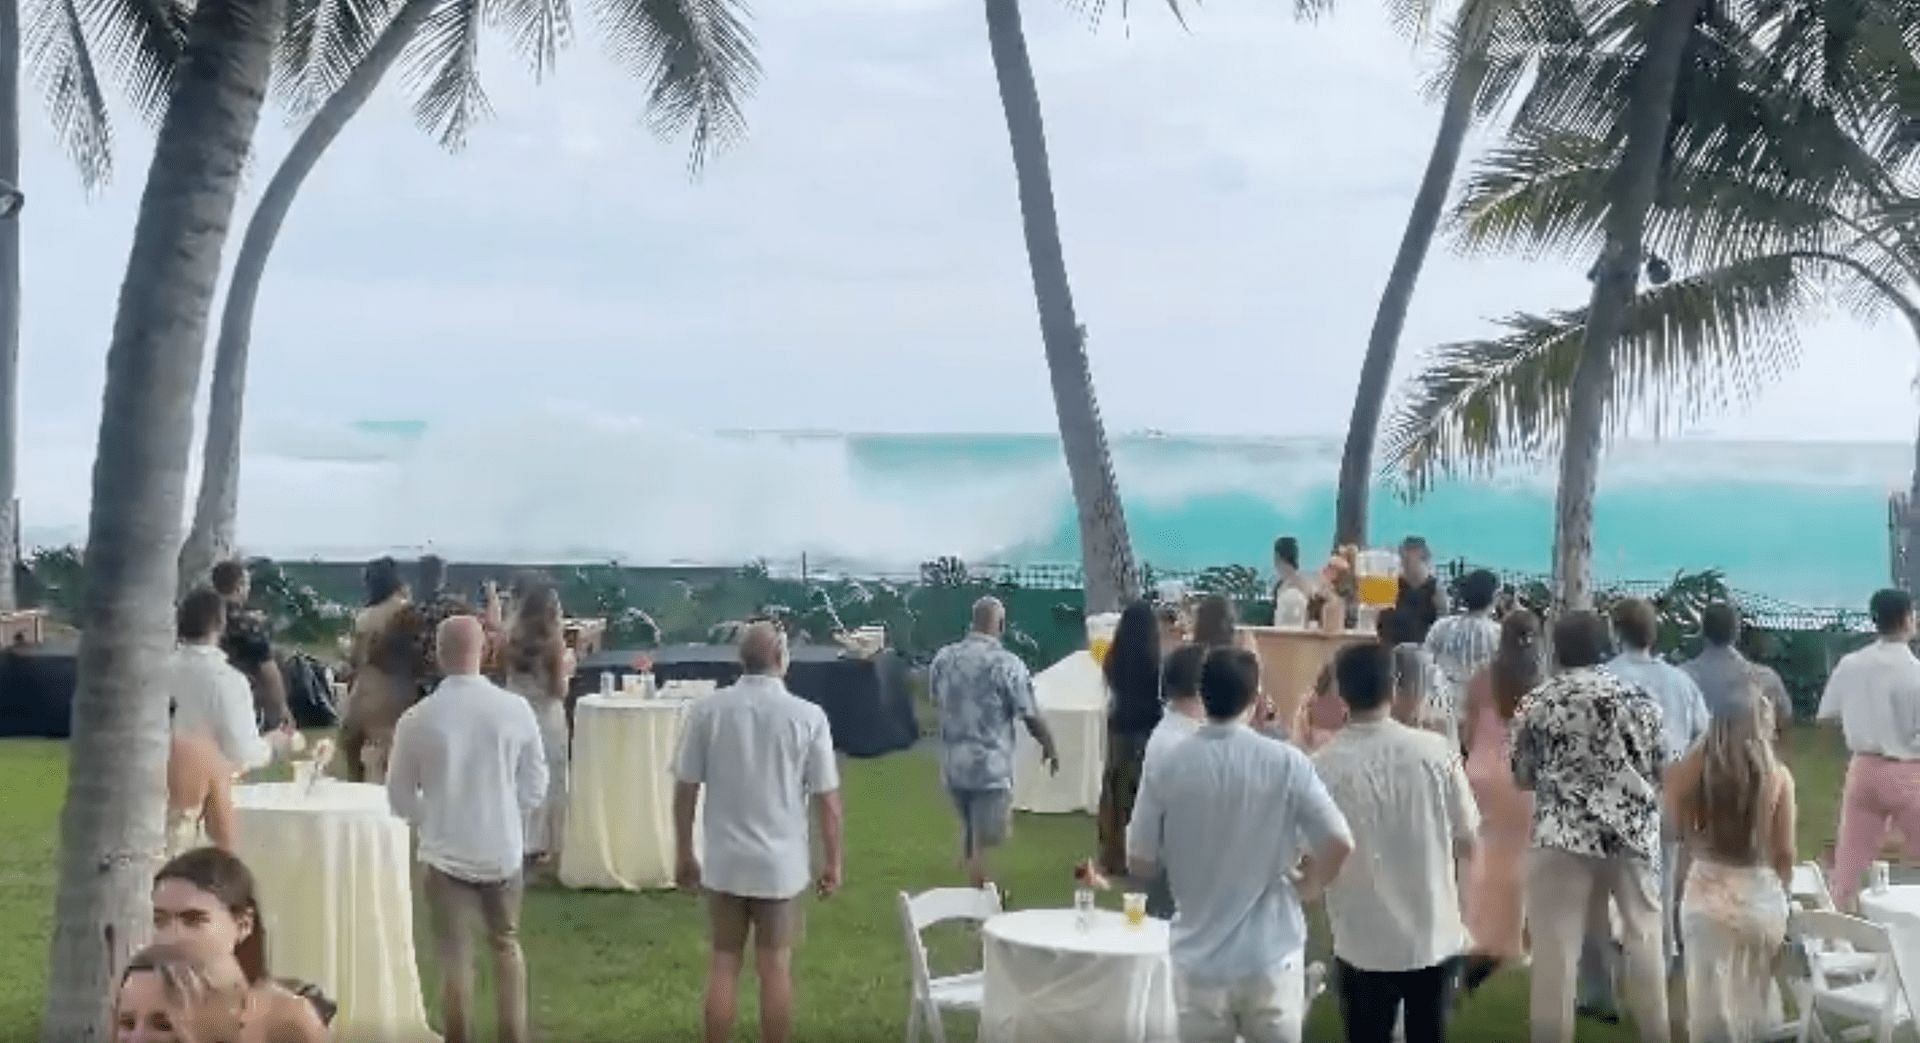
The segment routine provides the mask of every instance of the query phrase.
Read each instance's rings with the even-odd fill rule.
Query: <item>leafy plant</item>
[[[967,586],[973,584],[973,579],[965,563],[957,557],[945,556],[923,563],[920,567],[920,584],[926,587],[944,587],[951,588]]]
[[[1195,590],[1202,594],[1226,596],[1241,606],[1260,599],[1263,592],[1259,573],[1251,567],[1236,564],[1206,568],[1196,577],[1193,584]]]

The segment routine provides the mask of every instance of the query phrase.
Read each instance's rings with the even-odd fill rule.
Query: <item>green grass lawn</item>
[[[848,852],[846,888],[838,897],[808,909],[805,941],[796,956],[797,1038],[821,1043],[874,1043],[903,1039],[907,989],[895,893],[963,882],[955,863],[955,830],[930,752],[918,750],[875,760],[848,760],[844,765]],[[528,894],[522,930],[531,968],[535,1034],[553,1043],[642,1043],[697,1040],[704,961],[704,914],[694,900],[675,894],[590,894],[542,888]],[[34,1038],[39,1021],[53,902],[53,863],[66,766],[64,745],[52,742],[0,741],[0,911],[7,941],[0,949],[0,1040]],[[1022,816],[997,868],[1016,906],[1063,906],[1070,902],[1071,866],[1094,851],[1093,820],[1080,816]],[[1790,733],[1786,753],[1799,778],[1801,851],[1812,858],[1832,840],[1844,762],[1837,735],[1800,728]],[[1523,972],[1500,975],[1460,1011],[1455,1039],[1524,1040],[1527,990]],[[1311,1041],[1341,1038],[1331,997],[1316,1005],[1307,1035]],[[1629,1039],[1624,1030],[1582,1024],[1578,1039],[1584,1043]],[[749,986],[737,1039],[755,1038]],[[967,947],[961,937],[936,940],[936,959]],[[1327,944],[1323,922],[1315,918],[1314,957],[1323,959]],[[972,1027],[953,1018],[950,1039],[972,1039]],[[430,960],[422,927],[415,934],[422,960]],[[431,1009],[433,969],[422,965]]]

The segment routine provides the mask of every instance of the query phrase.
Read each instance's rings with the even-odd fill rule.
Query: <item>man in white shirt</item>
[[[236,771],[243,774],[266,766],[273,757],[273,746],[261,736],[255,717],[252,689],[244,675],[230,665],[218,642],[226,627],[226,605],[220,594],[210,588],[197,588],[182,600],[176,613],[179,644],[167,666],[164,687],[173,708],[172,734],[182,737],[200,737],[212,741]]]
[[[1182,742],[1196,733],[1205,722],[1206,714],[1199,688],[1201,671],[1208,651],[1204,646],[1184,644],[1166,655],[1162,670],[1162,688],[1166,701],[1165,712],[1149,738],[1143,757],[1142,778]],[[1150,884],[1147,893],[1147,915],[1164,920],[1173,919],[1175,906],[1166,872],[1164,866]]]
[[[1915,631],[1913,601],[1906,592],[1888,588],[1874,594],[1869,609],[1879,637],[1873,644],[1844,656],[1830,676],[1817,713],[1818,720],[1840,720],[1851,758],[1843,793],[1833,883],[1834,900],[1843,909],[1850,909],[1859,889],[1861,873],[1886,841],[1888,823],[1898,827],[1909,858],[1920,858],[1920,663],[1909,646]]]
[[[472,932],[477,926],[485,930],[493,961],[499,1043],[528,1043],[527,972],[517,933],[523,887],[524,817],[542,804],[549,779],[538,723],[527,700],[492,684],[480,672],[486,639],[478,618],[463,615],[446,618],[436,630],[436,657],[444,678],[434,691],[399,718],[392,744],[385,787],[394,813],[415,828],[442,983],[445,1043],[469,1043],[468,1001],[473,985]]]
[[[675,817],[678,885],[689,893],[704,887],[708,894],[712,938],[704,1017],[706,1043],[730,1040],[746,941],[753,935],[759,986],[762,1043],[787,1043],[792,1029],[791,950],[798,930],[799,902],[810,881],[809,803],[817,816],[824,856],[815,887],[822,898],[831,897],[842,880],[842,808],[830,726],[821,708],[791,694],[782,681],[788,664],[785,636],[773,624],[761,622],[747,627],[738,646],[744,676],[734,685],[704,698],[689,712],[676,767]],[[694,818],[704,792],[704,868],[696,856],[693,840]]]
[[[1249,651],[1229,648],[1211,650],[1203,666],[1201,688],[1209,722],[1144,773],[1127,839],[1132,876],[1150,880],[1165,866],[1179,910],[1170,932],[1181,1043],[1299,1043],[1305,1003],[1303,899],[1313,899],[1338,874],[1353,846],[1348,826],[1304,754],[1291,745],[1259,735],[1245,723],[1259,691],[1259,663]]]
[[[1337,690],[1350,711],[1347,725],[1314,757],[1313,764],[1352,831],[1356,854],[1326,892],[1341,1009],[1349,1043],[1390,1043],[1397,1018],[1404,1017],[1406,1043],[1442,1043],[1457,963],[1468,942],[1457,884],[1458,865],[1472,855],[1479,817],[1460,758],[1441,735],[1408,727],[1390,719],[1393,667],[1388,651],[1374,644],[1344,648],[1334,663]]]

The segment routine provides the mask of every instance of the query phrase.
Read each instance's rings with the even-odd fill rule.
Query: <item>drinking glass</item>
[[[616,681],[615,676],[611,671],[603,671],[600,675],[600,695],[605,696],[612,696],[615,692]]]
[[[1094,892],[1088,888],[1078,888],[1074,894],[1074,907],[1076,928],[1083,932],[1090,930],[1093,924],[1094,904]]]
[[[1878,860],[1871,863],[1870,870],[1870,889],[1875,893],[1883,893],[1887,891],[1890,885],[1890,864],[1883,860]]]
[[[1127,926],[1131,929],[1137,929],[1143,927],[1146,917],[1146,894],[1137,892],[1128,892],[1123,895],[1123,911]]]

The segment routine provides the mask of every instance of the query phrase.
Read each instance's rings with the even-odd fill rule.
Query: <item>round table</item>
[[[1051,909],[1013,912],[994,917],[983,926],[984,997],[980,1023],[980,1043],[1077,1043],[1094,1039],[1116,1043],[1178,1043],[1177,1020],[1167,923],[1149,918],[1140,928],[1128,927],[1120,913],[1096,909],[1088,930],[1080,930],[1073,910]]]
[[[674,886],[673,768],[685,719],[693,700],[662,697],[647,698],[597,695],[583,696],[576,704],[570,768],[570,801],[558,875],[567,888],[634,891]]]
[[[270,973],[317,984],[338,1006],[330,1037],[337,1043],[423,1043],[440,1038],[427,1026],[415,956],[409,828],[391,812],[383,787],[327,779],[310,789],[285,782],[236,786],[233,793],[237,816],[237,853],[254,873],[267,937]]]
[[[1061,763],[1059,774],[1050,773],[1044,765],[1039,745],[1022,726],[1017,730],[1013,785],[1013,807],[1021,811],[1046,814],[1098,812],[1105,757],[1107,713],[1107,689],[1103,674],[1088,652],[1079,650],[1033,677],[1033,690],[1037,707],[1056,743]]]
[[[1895,962],[1903,978],[1920,985],[1920,885],[1890,885],[1884,892],[1864,888],[1857,897],[1862,917],[1887,927],[1894,951]]]

